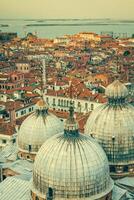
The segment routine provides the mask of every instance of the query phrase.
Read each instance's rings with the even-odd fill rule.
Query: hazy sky
[[[109,18],[134,19],[134,0],[0,0],[0,18]]]

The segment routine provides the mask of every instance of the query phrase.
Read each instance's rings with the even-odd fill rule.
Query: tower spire
[[[43,97],[44,92],[44,88],[46,85],[46,70],[45,59],[42,59],[42,65],[40,67],[40,78],[41,92],[41,97]]]
[[[48,114],[48,106],[46,102],[45,102],[43,97],[44,95],[44,88],[46,84],[46,72],[45,65],[45,61],[43,58],[42,63],[42,65],[40,67],[40,80],[41,92],[40,97],[41,95],[41,99],[37,102],[36,107],[37,107],[36,112],[38,114],[42,114],[43,116],[47,114]]]

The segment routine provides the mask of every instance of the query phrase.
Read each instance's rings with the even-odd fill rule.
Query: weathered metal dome
[[[107,87],[105,93],[108,98],[118,99],[119,98],[124,98],[128,96],[128,91],[125,85],[120,82],[119,80],[115,80],[114,82]]]
[[[42,100],[41,100],[37,102],[36,107],[36,111],[28,117],[25,119],[20,128],[18,136],[18,146],[20,151],[24,152],[37,153],[43,143],[49,138],[53,136],[58,133],[63,131],[63,123],[57,117],[52,114],[48,112],[48,107],[46,103]]]
[[[107,158],[104,152],[100,146],[92,137],[80,134],[78,130],[78,125],[73,117],[72,113],[69,118],[65,123],[64,133],[59,134],[54,136],[45,142],[39,151],[36,157],[34,165],[33,174],[33,178],[32,193],[33,199],[36,197],[46,199],[46,196],[48,195],[51,190],[50,195],[54,195],[52,199],[58,200],[65,199],[92,199],[92,200],[101,198],[105,196],[110,195],[113,187],[113,183],[109,175],[109,171],[108,162]],[[70,108],[70,113],[73,112]]]
[[[100,145],[102,146],[106,153],[108,158],[111,170],[111,173],[115,173],[123,174],[134,173],[134,107],[127,102],[126,98],[128,94],[127,88],[120,82],[119,81],[115,81],[110,85],[108,86],[106,90],[106,94],[108,97],[108,103],[102,105],[93,111],[89,117],[85,126],[85,133],[89,135],[91,135],[95,138],[96,138]]]

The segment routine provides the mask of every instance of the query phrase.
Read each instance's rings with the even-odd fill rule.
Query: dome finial
[[[64,130],[64,134],[70,136],[78,136],[79,134],[79,129],[78,124],[74,117],[74,106],[72,100],[72,84],[70,84],[70,99],[71,97],[69,112],[69,116],[65,123]]]

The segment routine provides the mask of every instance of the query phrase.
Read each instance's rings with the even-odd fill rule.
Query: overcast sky
[[[0,18],[107,18],[126,19],[134,19],[134,0],[0,0]]]

